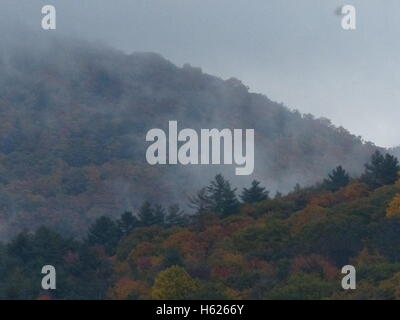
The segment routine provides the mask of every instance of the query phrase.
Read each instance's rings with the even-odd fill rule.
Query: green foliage
[[[59,299],[103,299],[107,298],[132,299],[394,299],[400,299],[400,292],[397,288],[400,281],[400,216],[385,214],[400,194],[400,185],[391,183],[371,190],[356,178],[343,187],[344,172],[337,168],[330,177],[331,186],[336,185],[330,192],[320,185],[304,189],[299,187],[288,195],[243,205],[239,212],[231,209],[238,204],[235,192],[228,181],[219,174],[197,199],[197,204],[206,205],[198,214],[189,219],[177,205],[171,206],[166,210],[161,206],[146,201],[136,213],[125,212],[116,220],[102,215],[90,227],[85,241],[72,240],[46,228],[39,228],[35,233],[22,232],[5,245],[0,244],[0,299],[36,299],[47,292],[40,291],[41,267],[46,264],[55,265],[58,277],[58,290],[49,297]],[[357,292],[344,292],[341,288],[341,267],[347,263],[357,267]],[[250,194],[260,194],[259,190]]]
[[[210,184],[206,188],[199,191],[196,196],[190,199],[193,208],[196,208],[198,212],[200,212],[208,210],[216,213],[221,216],[225,216],[237,213],[239,209],[239,202],[236,196],[236,189],[232,188],[229,181],[224,178],[221,174],[218,174]]]
[[[371,157],[370,163],[365,164],[365,172],[363,176],[362,175],[362,180],[369,185],[374,188],[395,183],[398,177],[398,173],[400,169],[399,163],[397,158],[387,153],[384,156],[378,149]]]
[[[137,217],[132,214],[132,212],[126,211],[117,222],[118,227],[123,236],[126,236],[136,228],[139,227],[139,221]]]
[[[166,226],[181,226],[181,227],[187,224],[188,222],[188,218],[182,210],[180,209],[179,205],[175,204],[168,207],[168,211],[165,218],[165,222]]]
[[[159,205],[157,205],[153,207],[150,202],[146,201],[147,202],[144,202],[138,213],[138,217],[140,222],[141,227],[142,226],[163,225],[165,221],[165,209],[163,208]]]
[[[93,225],[91,225],[88,231],[87,243],[91,245],[102,245],[109,254],[111,254],[114,252],[115,248],[119,241],[121,236],[120,230],[115,222],[111,219],[107,217],[103,216],[95,221]]]
[[[324,179],[324,184],[327,189],[331,191],[336,191],[348,185],[350,181],[350,179],[349,174],[341,167],[343,166],[339,166],[328,175],[328,179]]]
[[[361,217],[353,216],[332,216],[321,222],[315,223],[311,223],[307,226],[295,237],[294,242],[299,251],[306,253],[317,253],[330,259],[338,265],[345,265],[349,263],[349,258],[356,255],[362,248],[363,244],[362,239],[367,236],[367,229]]]
[[[145,159],[146,145],[143,141],[147,131],[155,126],[164,128],[172,118],[192,129],[219,127],[221,118],[232,128],[254,128],[260,147],[257,156],[258,178],[286,188],[292,184],[295,176],[302,184],[315,182],[325,176],[327,168],[332,168],[339,162],[357,172],[375,148],[342,128],[336,127],[326,119],[317,119],[292,110],[261,95],[252,93],[237,79],[224,80],[205,74],[200,69],[187,66],[180,68],[157,54],[147,53],[125,54],[117,50],[95,45],[77,43],[65,39],[50,47],[57,48],[49,61],[46,50],[32,51],[32,46],[24,41],[10,50],[9,68],[2,68],[0,94],[1,99],[0,158],[0,213],[4,238],[14,236],[26,227],[33,231],[43,224],[66,235],[82,237],[95,217],[106,215],[115,217],[126,209],[125,204],[134,200],[124,190],[134,190],[134,199],[163,204],[184,202],[182,195],[193,193],[202,187],[198,172],[177,166],[149,166]],[[231,199],[232,205],[226,203],[216,208],[223,215],[237,213],[234,197],[228,193],[224,196]]]
[[[266,299],[281,300],[283,299],[288,300],[309,300],[324,299],[330,297],[334,291],[338,289],[341,285],[328,282],[322,279],[318,275],[310,274],[298,274],[290,277],[284,285],[275,288],[266,294]]]
[[[260,187],[260,182],[256,180],[253,180],[250,188],[244,188],[240,196],[241,199],[243,203],[248,203],[250,204],[263,201],[263,200],[268,199],[269,192],[263,187]]]
[[[44,294],[55,299],[105,299],[107,288],[111,285],[110,280],[111,269],[108,261],[100,257],[90,248],[84,244],[70,239],[66,239],[58,234],[42,227],[35,233],[22,233],[4,247],[0,244],[0,299],[35,299]],[[48,264],[55,266],[57,273],[57,290],[51,292],[41,291],[41,270],[43,266]]]

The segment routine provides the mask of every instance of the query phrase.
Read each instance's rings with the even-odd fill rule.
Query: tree
[[[87,243],[91,245],[102,245],[105,249],[108,254],[112,254],[114,251],[121,237],[120,231],[116,223],[111,219],[105,216],[99,218],[89,227],[87,239]]]
[[[16,236],[7,246],[7,251],[9,255],[15,257],[19,259],[24,263],[28,261],[33,258],[33,252],[34,252],[32,235],[28,234],[28,232],[24,231]]]
[[[167,226],[183,226],[187,223],[187,219],[184,212],[180,209],[179,205],[175,204],[176,205],[172,205],[168,208],[168,212],[165,218],[165,222]]]
[[[260,202],[266,199],[268,199],[269,195],[269,191],[265,191],[267,190],[263,187],[260,187],[260,182],[256,180],[253,180],[252,183],[251,187],[249,189],[245,188],[243,190],[241,195],[240,196],[242,202],[251,204],[252,203]]]
[[[398,173],[400,169],[399,163],[397,158],[387,153],[383,157],[383,155],[378,149],[371,157],[370,163],[365,164],[365,172],[362,177],[363,182],[374,188],[395,183],[398,177]]]
[[[202,189],[193,197],[189,198],[190,203],[189,207],[197,209],[197,213],[207,212],[205,211],[211,211],[221,216],[225,216],[236,213],[239,209],[240,204],[236,196],[236,189],[232,188],[228,180],[226,180],[221,174],[217,174],[214,179],[207,187]]]
[[[327,189],[331,191],[336,191],[348,185],[350,181],[350,178],[348,174],[343,168],[342,166],[338,166],[328,175],[328,179],[324,179],[324,184]]]
[[[198,281],[194,279],[188,274],[184,268],[175,265],[168,268],[160,272],[156,278],[154,285],[152,289],[151,295],[153,299],[162,300],[181,300],[190,298],[195,292],[199,290],[199,285]]]
[[[129,234],[132,230],[139,226],[139,221],[137,217],[132,214],[132,212],[127,211],[122,214],[121,218],[117,222],[118,227],[122,235],[125,236]]]
[[[288,278],[284,285],[277,286],[267,293],[265,298],[275,300],[311,300],[322,299],[330,297],[334,291],[336,287],[334,282],[331,282],[321,278],[318,274],[309,274],[301,273],[292,275]]]
[[[150,226],[155,224],[155,217],[153,208],[149,201],[145,201],[142,205],[140,209],[139,208],[138,216],[140,223],[141,226],[146,226],[144,227]]]
[[[162,226],[165,224],[166,211],[165,210],[161,205],[158,204],[154,206],[154,224]]]
[[[201,188],[196,194],[196,195],[189,197],[189,207],[196,210],[196,213],[199,213],[204,212],[208,210],[210,206],[210,201],[209,201],[206,188]]]
[[[239,210],[239,202],[237,198],[235,193],[237,189],[232,189],[229,181],[225,179],[221,174],[217,174],[215,178],[210,184],[207,188],[207,198],[209,202],[209,209],[214,212],[222,216],[224,216],[235,213]]]
[[[129,299],[136,300],[140,298],[145,296],[148,292],[148,287],[146,283],[142,281],[138,280],[134,280],[127,277],[122,277],[124,278],[119,279],[111,289],[109,294],[112,299],[121,300],[125,300]]]

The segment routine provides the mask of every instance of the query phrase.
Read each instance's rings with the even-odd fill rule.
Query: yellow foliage
[[[312,205],[322,207],[330,207],[334,205],[337,201],[334,194],[330,192],[324,192],[326,193],[319,194],[315,196],[312,197],[309,202],[311,206]]]
[[[228,298],[230,300],[241,300],[246,299],[246,294],[241,292],[241,291],[230,288],[226,288],[228,289],[225,289],[224,293]]]
[[[309,205],[304,209],[294,214],[290,219],[291,227],[291,231],[295,233],[300,231],[303,227],[309,223],[318,221],[326,216],[326,209],[320,206],[314,204],[310,205]]]
[[[377,252],[377,251],[367,247],[364,247],[359,253],[359,254],[350,261],[352,265],[371,265],[386,262],[384,256],[383,256]]]
[[[400,216],[400,194],[397,194],[393,199],[389,205],[386,210],[386,216],[389,217],[395,217]]]
[[[172,266],[160,272],[156,278],[154,285],[151,291],[151,298],[158,300],[178,300],[187,299],[200,288],[199,284],[197,280],[192,278],[186,271],[185,269],[179,266]]]
[[[111,299],[121,300],[132,299],[138,299],[145,296],[148,293],[149,289],[145,282],[141,281],[137,281],[129,278],[123,278],[118,280],[116,284],[110,289],[109,295]]]

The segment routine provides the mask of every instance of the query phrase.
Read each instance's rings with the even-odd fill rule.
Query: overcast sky
[[[54,4],[57,10],[57,32],[72,35],[91,40],[100,40],[129,53],[133,51],[156,51],[179,66],[186,63],[202,67],[205,72],[227,78],[234,76],[242,80],[254,92],[259,92],[294,109],[331,119],[335,125],[342,125],[353,133],[382,146],[394,146],[400,144],[400,0],[182,0],[0,0],[0,20],[27,25],[31,29],[40,30],[41,7],[46,4]],[[340,24],[341,18],[336,10],[344,4],[353,4],[357,10],[357,31],[344,31]],[[54,31],[43,31],[43,37]],[[2,34],[10,30],[1,30]]]

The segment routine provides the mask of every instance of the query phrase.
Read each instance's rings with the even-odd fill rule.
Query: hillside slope
[[[223,217],[213,212],[199,212],[190,223],[181,225],[154,224],[150,226],[129,226],[129,219],[112,220],[104,217],[97,220],[90,229],[87,241],[82,242],[63,237],[43,227],[33,234],[22,233],[6,244],[0,243],[0,299],[256,299],[400,299],[398,288],[400,276],[399,234],[400,222],[400,181],[374,189],[359,180],[355,180],[334,192],[318,187],[302,189],[278,199],[268,199],[256,203],[243,205],[239,211]],[[45,291],[40,289],[41,274],[37,271],[45,262],[57,267],[57,290]],[[342,290],[341,281],[344,276],[341,272],[342,266],[352,264],[356,269],[357,290]]]
[[[23,41],[14,41],[0,51],[0,116],[2,123],[0,131],[0,237],[4,238],[24,228],[34,228],[44,224],[63,232],[79,235],[96,216],[107,215],[116,216],[125,210],[137,207],[145,200],[162,203],[181,202],[218,172],[230,178],[235,170],[230,166],[207,166],[189,167],[175,166],[151,167],[145,161],[145,133],[152,128],[166,128],[169,120],[178,120],[180,128],[254,128],[256,133],[256,158],[254,174],[250,177],[235,180],[240,186],[254,178],[260,180],[271,190],[289,191],[297,183],[308,185],[319,180],[339,163],[353,174],[360,174],[363,164],[375,148],[343,129],[335,127],[327,119],[315,119],[310,115],[302,115],[270,100],[266,96],[252,93],[237,79],[224,80],[204,73],[200,69],[189,66],[177,67],[157,54],[149,53],[126,54],[104,46],[66,39],[38,43],[32,38]]]

